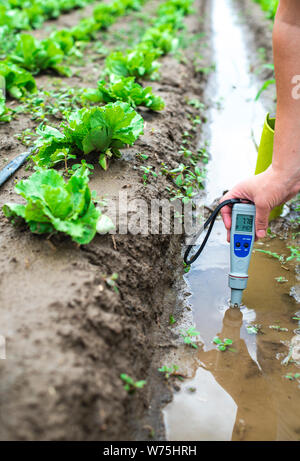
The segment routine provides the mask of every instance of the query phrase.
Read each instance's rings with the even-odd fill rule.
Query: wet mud
[[[285,216],[271,223],[271,232],[268,237],[256,243],[250,265],[248,286],[244,293],[242,308],[230,308],[230,292],[228,285],[230,249],[226,241],[226,233],[222,221],[217,221],[208,244],[198,260],[184,277],[186,285],[182,297],[185,313],[174,329],[180,336],[193,324],[199,335],[194,338],[197,349],[181,343],[165,360],[169,364],[176,364],[180,374],[187,377],[182,385],[177,379],[178,387],[171,402],[164,407],[164,417],[167,440],[234,441],[299,440],[299,381],[290,377],[298,373],[300,365],[299,356],[300,333],[299,326],[299,281],[296,258],[291,259],[290,247],[299,248],[297,217],[294,210],[296,204],[289,204],[285,211]],[[257,157],[256,146],[259,141],[265,115],[273,104],[274,98],[266,98],[261,102],[255,102],[255,96],[261,83],[252,71],[253,63],[249,57],[249,45],[269,49],[269,28],[263,29],[265,20],[256,8],[251,14],[252,3],[243,1],[238,9],[237,2],[226,0],[211,2],[211,44],[217,71],[210,76],[205,95],[209,107],[208,122],[205,133],[209,140],[210,161],[208,167],[205,203],[212,209],[224,191],[243,178],[253,174]],[[233,344],[224,351],[219,350],[213,340],[217,336],[222,340],[229,338]],[[252,22],[247,20],[251,16],[262,19],[252,28]]]
[[[0,360],[0,440],[133,440],[164,437],[164,430],[159,405],[150,407],[155,388],[168,395],[169,391],[162,379],[153,373],[152,359],[155,352],[172,348],[171,333],[163,325],[163,316],[173,311],[172,294],[168,304],[165,300],[170,292],[176,271],[181,270],[181,237],[168,235],[134,235],[98,236],[88,245],[79,247],[66,238],[55,236],[48,239],[31,234],[26,230],[14,229],[1,214],[0,223],[0,259],[2,268],[0,278],[0,334],[6,338],[6,360]],[[153,90],[165,99],[166,109],[158,115],[142,110],[146,122],[145,133],[132,148],[123,150],[123,160],[111,162],[108,173],[96,169],[91,182],[91,188],[97,191],[100,197],[117,198],[120,191],[127,192],[128,202],[140,197],[150,203],[151,199],[168,197],[165,188],[168,182],[164,178],[152,179],[144,186],[140,168],[143,164],[136,154],[141,152],[150,156],[146,163],[158,171],[162,162],[167,162],[172,167],[178,166],[180,159],[177,153],[180,148],[184,131],[192,129],[192,119],[199,115],[199,110],[186,103],[188,99],[201,98],[207,77],[194,69],[194,50],[193,46],[183,50],[182,59],[170,56],[161,59],[161,79],[151,83]],[[26,149],[14,135],[28,128],[34,129],[37,123],[25,114],[21,114],[17,119],[0,127],[1,158],[3,164]],[[61,79],[69,85],[85,86],[88,79],[95,87],[104,58],[93,54],[92,62],[97,64],[95,72],[91,72],[91,64],[81,68],[80,75],[72,79]],[[14,186],[15,181],[26,177],[32,172],[24,167],[0,189],[0,202],[17,201]],[[202,32],[203,26],[199,19],[203,13],[203,1],[197,1],[195,14],[187,18],[187,34],[192,35]],[[148,386],[131,396],[127,393],[120,378],[120,373],[125,373],[137,380],[146,379]],[[114,273],[118,273],[117,290],[111,288],[106,280]],[[39,87],[51,83],[53,77],[46,75],[37,78]],[[124,21],[129,24],[130,16],[118,23],[125,29]],[[195,147],[198,141],[195,136],[190,145]],[[149,2],[154,10],[158,2]]]

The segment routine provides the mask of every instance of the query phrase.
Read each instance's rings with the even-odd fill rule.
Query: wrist
[[[295,194],[300,188],[300,165],[294,165],[287,167],[283,167],[274,163],[269,167],[270,176],[271,175],[273,180],[275,184],[280,185],[284,187],[289,191],[296,190]]]

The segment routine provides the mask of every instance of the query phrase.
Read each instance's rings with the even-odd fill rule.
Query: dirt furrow
[[[66,238],[54,237],[48,240],[11,227],[1,214],[0,257],[2,268],[0,279],[0,333],[6,338],[7,359],[0,361],[0,440],[128,440],[149,437],[146,413],[153,393],[149,386],[131,396],[126,393],[119,373],[126,373],[136,379],[147,379],[152,356],[157,349],[172,346],[169,329],[160,327],[160,318],[173,308],[172,303],[164,305],[164,299],[174,280],[174,274],[181,265],[181,237],[168,235],[134,235],[98,236],[89,245],[79,248]],[[195,51],[199,49],[199,42],[184,51],[184,63],[172,56],[162,59],[161,79],[153,84],[153,89],[165,99],[166,109],[160,114],[142,113],[146,120],[145,133],[133,147],[122,152],[124,160],[112,162],[107,173],[96,169],[90,185],[101,196],[116,199],[120,191],[126,191],[129,202],[136,198],[143,198],[149,205],[151,199],[166,196],[165,187],[167,183],[164,178],[152,179],[146,186],[141,182],[140,161],[135,154],[142,152],[148,155],[147,165],[152,165],[158,172],[162,161],[174,166],[182,161],[178,155],[184,131],[192,129],[191,119],[200,113],[187,103],[188,99],[202,97],[206,77],[200,72],[195,72],[193,60]],[[23,147],[12,143],[11,139],[16,122],[2,130],[3,156],[12,157]],[[204,13],[205,2],[196,2],[197,13],[187,19],[188,33],[194,34],[203,31],[203,23],[198,20]],[[13,192],[15,176],[0,191],[0,202],[13,201],[16,197]],[[117,290],[113,290],[107,281],[113,273],[118,273]],[[157,408],[155,430],[158,438],[163,433]],[[16,174],[19,179],[30,174],[23,169]],[[196,136],[189,146],[196,146]]]

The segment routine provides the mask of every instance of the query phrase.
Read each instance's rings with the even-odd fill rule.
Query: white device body
[[[229,285],[231,289],[231,306],[241,305],[243,290],[246,288],[248,279],[248,272],[255,236],[255,220],[256,210],[253,204],[240,203],[238,204],[234,204],[232,210],[232,220],[230,246],[230,262]]]

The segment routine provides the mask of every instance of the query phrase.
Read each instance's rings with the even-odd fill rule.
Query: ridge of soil
[[[27,230],[12,228],[1,212],[0,223],[0,259],[2,266],[0,278],[0,332],[6,339],[6,360],[0,360],[0,440],[145,440],[155,433],[155,438],[163,438],[163,429],[158,404],[150,419],[147,414],[154,391],[150,384],[130,396],[124,389],[119,373],[125,373],[137,380],[149,378],[153,353],[172,347],[172,333],[159,323],[162,316],[167,318],[174,309],[172,294],[168,303],[165,298],[173,283],[176,272],[181,271],[181,235],[132,235],[98,236],[88,245],[78,247],[67,238],[56,236],[49,239],[31,234]],[[151,83],[154,92],[160,94],[166,102],[166,109],[157,115],[143,110],[145,121],[145,133],[132,148],[123,150],[123,160],[112,162],[107,173],[96,169],[91,179],[91,187],[101,195],[116,199],[120,190],[127,191],[129,201],[141,197],[149,203],[151,199],[166,197],[164,178],[152,179],[146,187],[141,180],[140,163],[135,154],[141,152],[150,155],[146,164],[158,169],[163,161],[173,168],[182,161],[178,153],[184,131],[192,129],[192,122],[186,117],[199,115],[198,110],[186,103],[188,99],[202,96],[206,78],[204,74],[195,72],[193,61],[194,51],[192,47],[184,51],[184,62],[169,56],[162,59],[161,80]],[[3,158],[11,158],[24,149],[21,144],[11,139],[13,131],[28,128],[28,117],[22,115],[10,125],[0,125],[0,141]],[[30,173],[24,167],[0,190],[0,205],[18,199],[13,191],[15,180],[27,177]],[[197,13],[185,20],[190,34],[202,32],[204,27],[197,14],[204,15],[206,0],[197,0],[196,5]],[[105,281],[114,271],[120,275],[117,281],[118,292],[112,290]],[[157,378],[156,385],[168,392],[165,385]],[[197,136],[189,146],[197,146]]]

